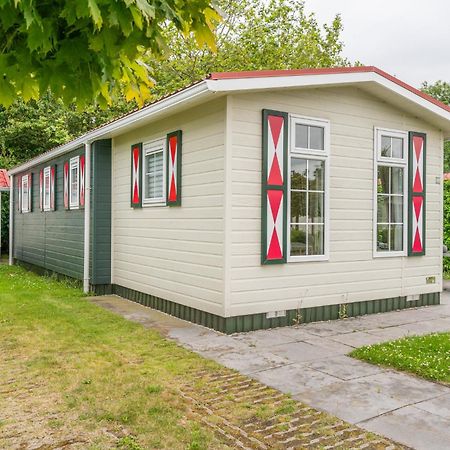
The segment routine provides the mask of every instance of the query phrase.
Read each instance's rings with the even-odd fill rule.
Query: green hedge
[[[444,243],[450,250],[450,180],[444,182],[444,187],[443,191],[444,195],[443,208],[443,235]],[[443,257],[443,267],[444,273],[450,275],[450,257]]]
[[[9,235],[9,192],[2,192],[1,222],[1,244],[2,254],[8,253]]]

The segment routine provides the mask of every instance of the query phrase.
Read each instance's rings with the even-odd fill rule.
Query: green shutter
[[[408,256],[420,256],[425,255],[426,239],[426,134],[417,132],[409,132],[409,165],[408,176],[409,180],[408,211]]]
[[[182,152],[182,130],[177,130],[167,135],[166,150],[167,148],[166,169],[166,194],[167,198],[166,203],[169,206],[181,206],[181,188]]]
[[[142,166],[143,162],[142,151],[142,143],[138,143],[131,146],[131,208],[142,208]]]
[[[262,232],[261,239],[262,247],[261,260],[262,264],[278,264],[287,262],[287,220],[288,214],[287,207],[288,165],[288,113],[263,109],[262,116],[263,125],[262,136],[263,140],[262,145],[262,219],[261,228]]]

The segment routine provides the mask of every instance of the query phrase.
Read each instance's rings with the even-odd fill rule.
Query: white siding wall
[[[296,308],[393,297],[419,293],[441,291],[441,258],[442,246],[441,207],[441,185],[436,183],[442,172],[442,135],[438,130],[356,88],[342,87],[236,95],[229,99],[231,139],[228,149],[231,153],[232,178],[230,210],[233,219],[227,229],[230,234],[230,248],[226,250],[230,255],[229,282],[226,287],[226,314],[229,316]],[[264,266],[260,265],[261,237],[261,111],[265,108],[331,120],[330,191],[330,259],[324,262],[301,262]],[[373,258],[373,178],[374,126],[407,131],[411,130],[427,132],[427,169],[426,257]],[[436,276],[436,284],[426,284],[426,276]]]
[[[213,313],[223,315],[223,256],[224,228],[223,224],[224,192],[224,155],[225,99],[220,99],[142,128],[114,139],[113,146],[112,265],[112,282],[119,285]],[[182,207],[144,207],[140,209],[131,209],[130,202],[131,145],[164,137],[167,133],[178,129],[183,130],[182,165]]]

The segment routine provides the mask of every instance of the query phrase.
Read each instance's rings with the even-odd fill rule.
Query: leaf
[[[95,25],[97,29],[101,29],[103,22],[101,12],[97,4],[96,0],[88,0],[88,6]]]

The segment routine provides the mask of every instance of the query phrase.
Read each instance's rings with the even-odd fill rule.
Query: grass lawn
[[[69,283],[38,276],[19,268],[0,265],[0,448],[16,449],[31,448],[48,449],[52,448],[79,449],[113,449],[130,450],[153,449],[190,450],[238,448],[285,448],[283,441],[288,439],[299,448],[318,448],[330,445],[358,447],[368,443],[372,449],[403,448],[391,442],[327,414],[315,410],[249,378],[205,359],[164,338],[158,333],[126,320],[90,302],[79,289]]]
[[[429,335],[408,337],[385,343],[367,346],[354,350],[351,354],[353,357],[376,364],[387,366],[413,373],[425,378],[450,384],[450,333],[434,333]]]

